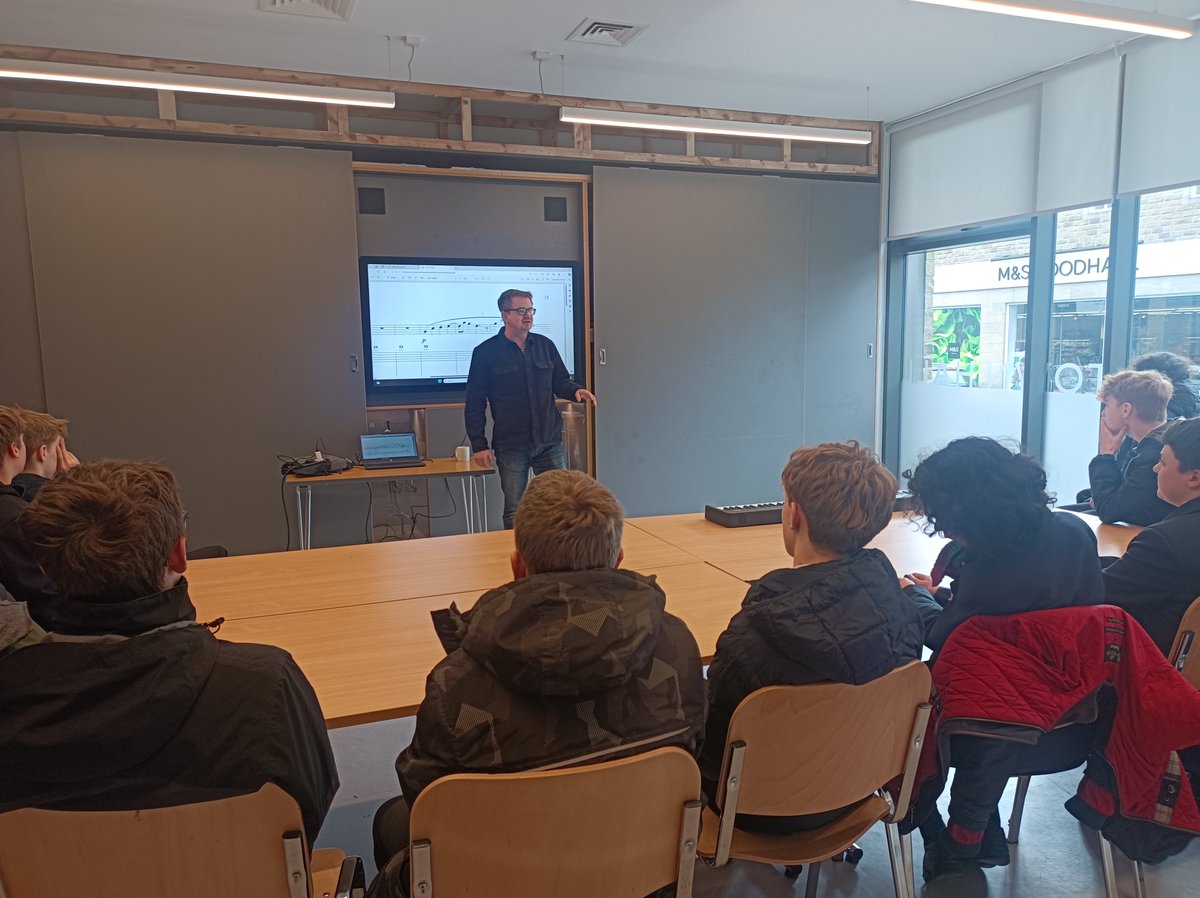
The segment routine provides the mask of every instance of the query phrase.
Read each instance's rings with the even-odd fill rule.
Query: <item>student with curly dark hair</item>
[[[1151,370],[1160,372],[1172,382],[1173,391],[1167,406],[1167,420],[1200,416],[1200,398],[1187,382],[1191,364],[1188,358],[1169,352],[1156,352],[1143,355],[1134,360],[1131,365],[1132,370],[1143,371]]]
[[[932,575],[908,574],[906,580],[935,592],[941,607],[920,597],[920,591],[908,591],[926,621],[926,645],[938,652],[954,629],[974,615],[1003,615],[1102,602],[1104,594],[1096,540],[1091,528],[1072,513],[1051,511],[1045,473],[1034,459],[1010,450],[992,439],[973,437],[956,440],[922,461],[908,480],[929,533],[940,532],[951,539],[938,558]],[[975,866],[1001,866],[1009,863],[1009,851],[996,807],[1010,775],[1068,769],[1084,762],[1091,739],[1085,727],[1071,727],[1044,735],[1031,746],[970,735],[948,736],[949,756],[942,759],[955,768],[947,826],[935,809],[920,825],[927,849],[922,872],[927,880],[963,872]],[[949,589],[936,590],[947,575],[952,581]]]
[[[1046,491],[1046,473],[1034,459],[1011,451],[993,439],[970,437],[956,440],[921,461],[907,483],[926,522],[927,533],[941,533],[951,539],[935,563],[933,575],[908,574],[909,580],[934,592],[946,575],[952,579],[951,589],[935,593],[945,606],[940,610],[926,608],[926,644],[936,652],[953,629],[973,614],[1010,614],[1101,601],[1104,594],[1095,536],[1090,527],[1072,513],[1050,511],[1051,498]]]

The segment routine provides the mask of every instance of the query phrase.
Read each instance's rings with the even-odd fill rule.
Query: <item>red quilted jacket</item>
[[[1076,795],[1067,808],[1084,822],[1101,830],[1131,857],[1154,862],[1180,849],[1189,837],[1200,834],[1200,809],[1178,752],[1200,743],[1200,693],[1167,662],[1151,639],[1125,611],[1112,606],[1088,606],[1039,611],[1009,616],[976,616],[961,624],[951,635],[933,666],[937,739],[926,739],[921,769],[928,776],[936,775],[938,744],[951,734],[970,734],[1030,741],[1069,717],[1069,713],[1105,685],[1114,688],[1116,700],[1115,714],[1106,741],[1096,746]],[[1146,833],[1145,824],[1186,835],[1175,849],[1165,849]]]

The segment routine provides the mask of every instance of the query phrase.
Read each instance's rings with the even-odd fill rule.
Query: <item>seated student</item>
[[[25,507],[8,500],[23,501],[23,489],[12,485],[12,480],[24,470],[27,456],[25,437],[25,421],[21,413],[16,409],[0,405],[0,525],[20,513]]]
[[[66,449],[67,421],[42,413],[22,409],[18,412],[24,420],[25,430],[26,460],[24,470],[13,478],[12,484],[21,489],[25,500],[31,502],[42,486],[57,473],[78,464],[78,459]]]
[[[186,580],[186,516],[172,472],[158,465],[107,461],[79,465],[49,481],[19,520],[33,555],[59,589],[68,619],[62,630],[0,656],[0,812],[26,807],[75,810],[165,807],[253,792],[267,782],[275,782],[299,803],[310,845],[318,833],[339,783],[317,696],[289,654],[275,647],[219,641],[206,625],[197,623]]]
[[[19,531],[19,519],[29,507],[29,497],[17,481],[26,468],[27,456],[25,436],[28,412],[0,405],[0,586],[22,603],[27,603],[29,612],[39,624],[48,628],[54,621],[54,607],[58,599],[57,592],[29,551]]]
[[[1070,512],[1051,512],[1045,473],[1035,459],[1013,452],[990,438],[968,437],[954,441],[921,461],[907,484],[929,533],[938,532],[952,539],[940,553],[934,578],[919,572],[907,574],[907,578],[937,594],[940,605],[920,604],[926,627],[925,643],[936,652],[954,628],[974,614],[1013,614],[1042,609],[1100,602],[1104,596],[1095,534],[1088,525]],[[950,590],[937,590],[944,575],[952,579]]]
[[[1122,522],[1145,525],[1159,521],[1171,511],[1171,506],[1158,497],[1154,469],[1161,451],[1161,435],[1165,428],[1167,404],[1172,394],[1171,382],[1157,371],[1136,371],[1126,370],[1105,377],[1098,395],[1103,403],[1098,453],[1088,465],[1092,504],[1101,520],[1107,523]],[[1133,445],[1122,452],[1122,443],[1127,436]]]
[[[890,522],[897,486],[896,478],[869,451],[854,443],[829,443],[795,450],[783,471],[782,537],[794,566],[771,571],[751,585],[741,607],[720,637],[708,671],[708,714],[701,765],[705,794],[715,801],[729,722],[739,703],[757,689],[772,685],[801,685],[822,682],[864,684],[922,656],[923,626],[915,604],[903,595],[894,569],[882,551],[863,548]],[[815,828],[841,815],[845,809],[803,818],[780,818],[738,814],[738,826],[750,830],[784,832]]]
[[[409,807],[423,789],[440,777],[463,772],[509,772],[613,759],[673,744],[696,753],[703,732],[704,682],[698,646],[684,623],[665,611],[666,596],[653,578],[619,568],[624,510],[611,492],[583,472],[556,469],[533,478],[515,515],[514,581],[486,592],[460,622],[461,643],[430,672],[411,744],[395,763],[403,795],[384,804],[375,816],[375,853],[381,872],[372,887],[371,895],[405,895]]]
[[[1011,451],[990,438],[970,437],[953,441],[920,462],[907,484],[929,531],[951,537],[936,563],[933,577],[913,572],[907,578],[933,591],[946,574],[953,580],[948,597],[939,589],[940,609],[920,596],[914,596],[926,621],[926,644],[937,652],[955,628],[975,615],[1008,615],[1044,609],[1100,603],[1104,596],[1096,539],[1090,527],[1071,512],[1051,512],[1045,473],[1034,459]],[[952,742],[949,763],[957,769],[951,790],[949,827],[935,810],[920,826],[926,844],[925,879],[960,873],[973,866],[999,866],[1009,864],[1008,848],[996,805],[1009,777],[1047,764],[1046,769],[1068,769],[1084,761],[1090,740],[1077,726],[1052,739],[1045,737],[1020,757],[991,753],[963,736]]]
[[[1200,417],[1174,422],[1163,432],[1161,457],[1156,467],[1159,496],[1175,508],[1163,520],[1144,529],[1132,540],[1123,555],[1104,568],[1105,601],[1128,611],[1148,633],[1164,654],[1168,653],[1182,618],[1192,601],[1200,595],[1200,436]]]
[[[1153,370],[1164,374],[1172,383],[1172,394],[1167,406],[1167,420],[1200,416],[1200,397],[1187,382],[1190,373],[1191,361],[1185,357],[1169,352],[1156,352],[1141,356],[1133,361],[1130,366],[1133,370],[1142,371]]]

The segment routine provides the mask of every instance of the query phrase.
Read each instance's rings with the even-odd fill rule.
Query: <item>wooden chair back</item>
[[[437,780],[418,796],[411,813],[410,895],[485,895],[491,898],[523,896],[571,896],[575,898],[641,898],[677,880],[679,898],[689,895],[701,809],[699,771],[693,758],[679,748],[662,748],[647,753],[599,764],[541,772],[454,775]]]
[[[212,898],[218,896],[265,898],[297,898],[310,895],[302,819],[297,802],[276,785],[267,783],[258,792],[214,801],[152,809],[125,811],[63,811],[24,809],[0,814],[0,895],[11,898],[129,898],[134,895],[161,898]],[[299,892],[291,891],[291,872],[300,872]]]
[[[918,719],[927,721],[931,684],[929,668],[918,660],[861,686],[829,683],[801,686],[773,686],[758,690],[743,700],[733,715],[728,732],[718,803],[724,808],[732,746],[740,742],[746,745],[737,798],[737,813],[792,816],[834,810],[864,798],[906,771],[906,764],[911,760],[914,774],[917,752],[909,752],[915,737],[923,736],[924,724],[917,729]],[[906,813],[909,794],[905,789],[898,815]]]
[[[1188,681],[1200,690],[1200,598],[1196,598],[1188,608],[1182,619],[1171,648],[1168,658]]]

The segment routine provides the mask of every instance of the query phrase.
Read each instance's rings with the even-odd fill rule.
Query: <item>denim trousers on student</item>
[[[531,467],[535,475],[551,470],[566,468],[564,445],[560,442],[549,446],[511,449],[497,449],[494,453],[504,498],[503,521],[505,529],[512,529],[515,513],[529,481],[529,474]]]

